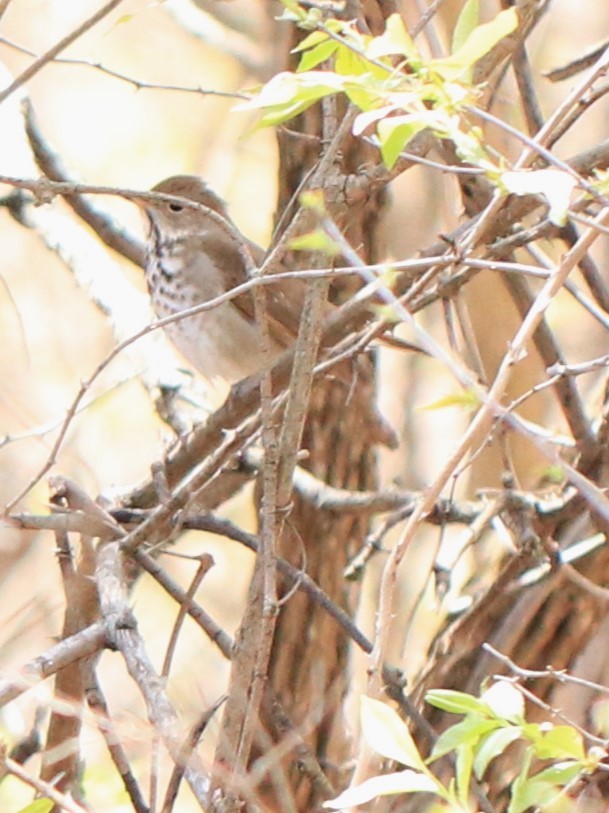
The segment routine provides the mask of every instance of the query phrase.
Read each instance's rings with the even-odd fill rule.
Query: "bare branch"
[[[111,0],[67,36],[61,39],[58,43],[37,59],[11,83],[0,92],[0,104],[17,89],[21,87],[64,50],[98,22],[100,21],[122,2],[122,0]]]

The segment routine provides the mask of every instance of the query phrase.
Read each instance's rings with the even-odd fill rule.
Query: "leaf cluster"
[[[294,50],[301,55],[296,71],[278,73],[239,109],[260,110],[260,126],[276,125],[293,118],[324,97],[343,93],[359,111],[352,130],[357,135],[374,128],[384,163],[391,168],[408,142],[420,131],[430,128],[438,137],[452,140],[461,158],[488,172],[497,172],[497,158],[492,158],[479,130],[471,126],[464,127],[462,119],[463,107],[476,99],[479,91],[472,83],[472,70],[475,63],[518,26],[518,15],[514,8],[501,11],[490,23],[478,24],[479,0],[467,0],[454,28],[451,53],[445,58],[426,58],[408,33],[400,16],[394,13],[387,19],[385,32],[378,36],[361,33],[353,23],[332,19],[322,21],[311,11],[307,12],[291,0],[284,0],[289,19],[296,20],[301,27],[314,29]]]
[[[519,742],[524,753],[519,772],[511,784],[508,813],[521,813],[533,807],[543,811],[553,805],[567,786],[596,770],[605,752],[596,746],[586,751],[581,733],[569,725],[526,722],[523,696],[512,683],[501,681],[493,684],[478,697],[454,690],[432,690],[425,696],[428,703],[447,712],[462,715],[462,720],[445,730],[436,742],[428,759],[423,758],[406,725],[392,708],[383,703],[365,696],[361,700],[361,724],[363,738],[381,756],[406,766],[405,770],[377,776],[349,788],[325,805],[329,809],[338,809],[362,804],[379,796],[423,792],[431,793],[440,799],[446,809],[454,811],[470,811],[474,779],[482,781],[491,762],[513,744]],[[429,766],[447,754],[453,757],[454,774],[446,785],[434,775]],[[550,763],[540,768],[539,762]]]

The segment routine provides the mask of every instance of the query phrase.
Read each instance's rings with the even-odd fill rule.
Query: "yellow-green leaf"
[[[320,251],[330,256],[338,256],[341,252],[340,248],[336,242],[322,229],[318,229],[294,238],[288,242],[289,248],[293,250],[310,251]]]
[[[386,704],[362,695],[361,700],[361,719],[362,733],[366,742],[380,755],[398,762],[423,773],[429,772],[406,725],[392,708]]]
[[[469,798],[474,753],[472,745],[468,743],[458,747],[456,755],[455,778],[456,778],[457,794],[459,801],[465,811],[467,808],[467,802]]]
[[[54,804],[50,799],[42,798],[34,801],[22,809],[17,813],[50,813],[54,806]]]
[[[316,46],[309,49],[303,53],[297,68],[297,72],[301,72],[308,71],[316,67],[323,62],[331,58],[337,49],[341,47],[337,41],[327,38]]]
[[[520,738],[522,732],[519,726],[504,727],[496,728],[481,738],[479,746],[476,749],[474,764],[474,770],[478,780],[482,778],[490,762],[505,751],[510,744]]]
[[[430,123],[430,115],[424,112],[383,119],[377,123],[377,132],[382,158],[386,166],[390,169],[394,166],[402,150],[417,133],[427,128]]]
[[[429,67],[445,79],[449,80],[456,79],[474,65],[479,59],[485,55],[502,39],[514,31],[518,25],[518,14],[514,7],[502,11],[490,22],[476,27],[457,51],[447,58],[429,61]]]
[[[325,199],[324,194],[322,189],[310,189],[301,193],[299,197],[299,201],[303,207],[314,210],[319,215],[324,215],[326,212]]]
[[[474,390],[463,390],[457,392],[451,393],[436,400],[429,404],[420,407],[419,409],[429,411],[444,409],[448,407],[458,407],[468,409],[475,409],[480,406],[480,399]]]
[[[323,803],[322,807],[336,810],[361,805],[379,796],[418,792],[435,793],[445,797],[441,784],[430,775],[419,773],[412,770],[405,771],[373,777],[344,791],[336,798]]]
[[[585,751],[582,737],[580,733],[571,726],[565,725],[554,726],[544,733],[540,742],[535,743],[535,752],[540,759],[557,759],[572,758],[582,762],[585,757]]]
[[[234,110],[246,110],[259,109],[263,111],[260,119],[259,126],[268,126],[276,124],[294,117],[325,96],[338,92],[342,89],[343,79],[332,72],[316,71],[311,71],[300,74],[285,72],[278,74],[262,87],[259,93],[250,99],[235,106]]]
[[[305,12],[303,8],[294,0],[281,0],[282,5],[288,10],[295,14],[304,14]]]
[[[366,55],[371,59],[378,59],[381,57],[391,55],[401,55],[410,60],[420,60],[417,48],[405,27],[404,23],[401,17],[397,12],[389,16],[386,22],[386,30],[379,36],[372,38],[366,49]]]
[[[451,53],[456,53],[465,43],[470,35],[477,26],[479,18],[479,0],[466,0],[460,13],[457,22],[453,31]]]

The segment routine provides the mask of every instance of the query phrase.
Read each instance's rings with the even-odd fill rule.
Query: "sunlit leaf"
[[[442,397],[429,404],[420,407],[421,410],[430,411],[438,410],[453,407],[457,407],[467,409],[477,409],[480,405],[480,400],[475,390],[459,390]]]
[[[454,690],[436,689],[428,691],[425,697],[427,703],[433,706],[452,713],[461,714],[476,713],[487,714],[488,710],[485,704],[477,698],[468,694]]]
[[[377,131],[382,158],[387,168],[391,169],[399,157],[401,152],[415,135],[429,126],[428,117],[423,113],[416,113],[384,119],[378,122]]]
[[[372,304],[370,307],[370,311],[375,317],[377,319],[384,322],[388,325],[392,325],[399,324],[403,321],[403,317],[399,313],[397,308],[392,304],[380,305]]]
[[[286,72],[279,73],[263,86],[259,93],[252,98],[235,106],[234,110],[244,110],[259,109],[263,111],[260,121],[260,126],[267,126],[279,123],[295,116],[302,112],[318,100],[342,89],[343,78],[331,72],[317,71],[311,71],[301,74]]]
[[[377,59],[384,56],[393,55],[400,55],[412,60],[417,60],[420,58],[415,44],[408,32],[400,15],[396,13],[389,16],[386,22],[386,29],[382,34],[372,39],[366,49],[366,55],[371,59]]]
[[[311,48],[304,53],[301,58],[297,68],[297,72],[301,72],[308,71],[316,67],[323,62],[331,58],[337,49],[341,47],[340,43],[332,39],[327,38],[317,46]]]
[[[528,774],[532,758],[532,753],[530,749],[526,749],[524,758],[520,766],[520,771],[513,781],[511,787],[510,803],[508,807],[508,813],[520,813],[525,810],[528,805],[523,803],[528,798],[526,784],[528,780]]]
[[[512,789],[512,797],[508,809],[508,813],[522,813],[529,808],[540,809],[552,802],[560,792],[560,788],[548,781],[532,777],[519,783],[514,782]]]
[[[457,756],[455,769],[456,779],[457,795],[460,802],[465,809],[469,795],[473,761],[473,747],[469,744],[463,744],[457,750]]]
[[[521,728],[517,726],[496,728],[483,737],[476,751],[474,762],[474,770],[477,777],[481,779],[491,761],[498,756],[513,742],[520,738],[522,734]]]
[[[432,776],[411,770],[374,777],[360,784],[347,789],[334,799],[323,803],[323,808],[338,809],[360,805],[380,796],[404,793],[421,792],[442,793],[442,786]]]
[[[582,735],[575,729],[572,726],[564,725],[554,726],[544,733],[540,741],[536,742],[534,745],[536,755],[542,759],[558,759],[571,758],[582,761],[585,759],[585,750]]]
[[[508,191],[517,195],[542,195],[549,203],[548,220],[558,226],[564,225],[567,219],[572,192],[576,185],[576,179],[568,173],[561,170],[548,168],[539,170],[527,171],[509,171],[502,174],[500,180]]]
[[[343,80],[344,86],[344,91],[350,101],[358,108],[363,111],[377,110],[380,106],[386,105],[386,98],[393,95],[387,92],[387,88],[390,81],[387,74],[383,79],[374,76],[374,70],[370,73],[362,73],[356,76],[352,73],[345,75]]]
[[[48,799],[41,798],[34,801],[25,807],[19,810],[18,813],[50,813],[54,806],[54,803]]]
[[[492,684],[490,688],[483,692],[480,699],[484,702],[497,717],[514,722],[523,722],[525,709],[524,699],[520,691],[510,683],[505,681],[498,681]]]
[[[362,695],[361,700],[361,723],[363,737],[370,747],[382,756],[391,759],[422,772],[428,772],[425,764],[406,725],[392,708],[386,704]]]
[[[445,79],[456,79],[474,65],[479,59],[485,55],[502,39],[514,31],[518,25],[518,15],[515,8],[511,7],[502,11],[490,22],[476,27],[457,51],[447,58],[432,60],[428,63],[430,68]]]
[[[542,468],[540,472],[540,479],[544,481],[545,483],[560,484],[564,483],[566,479],[566,474],[564,468],[557,464],[553,464]]]
[[[451,53],[456,53],[465,43],[478,24],[479,16],[479,0],[466,0],[460,13],[453,31],[451,47]]]
[[[476,714],[467,717],[461,722],[454,725],[442,732],[434,745],[428,761],[433,761],[465,745],[475,744],[488,732],[496,728],[498,724],[496,720],[490,720],[484,716]]]
[[[302,206],[308,209],[314,210],[317,214],[321,216],[326,214],[325,196],[323,190],[319,188],[315,189],[309,189],[302,192],[299,196],[299,201]]]
[[[299,53],[315,47],[325,42],[333,41],[326,31],[314,31],[302,39],[295,47],[291,49],[291,53]]]
[[[552,765],[542,770],[533,777],[535,780],[544,781],[554,785],[563,786],[570,783],[578,776],[583,773],[581,763],[576,761],[563,761]]]
[[[389,114],[395,110],[395,106],[391,105],[391,106],[380,107],[373,110],[363,112],[357,115],[352,126],[352,133],[357,136],[362,134],[369,126],[384,118]]]
[[[319,251],[331,256],[340,256],[341,250],[337,243],[321,228],[294,238],[289,241],[288,246],[291,250],[310,251]]]
[[[304,19],[308,13],[294,0],[280,0],[285,9],[293,14],[295,19],[300,20]]]

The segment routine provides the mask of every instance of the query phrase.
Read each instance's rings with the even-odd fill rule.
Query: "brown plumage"
[[[143,200],[138,203],[145,211],[150,225],[146,277],[155,312],[161,318],[210,300],[249,280],[244,249],[246,245],[256,265],[261,264],[265,253],[259,246],[245,238],[238,240],[224,201],[199,178],[192,176],[175,176],[160,183],[152,190],[202,204],[217,215],[173,202]],[[261,335],[254,318],[254,304],[251,292],[245,292],[214,308],[168,325],[165,330],[186,359],[207,378],[221,377],[232,382],[263,368]],[[295,340],[306,287],[299,280],[283,280],[267,287],[267,308],[272,349],[272,361]]]

